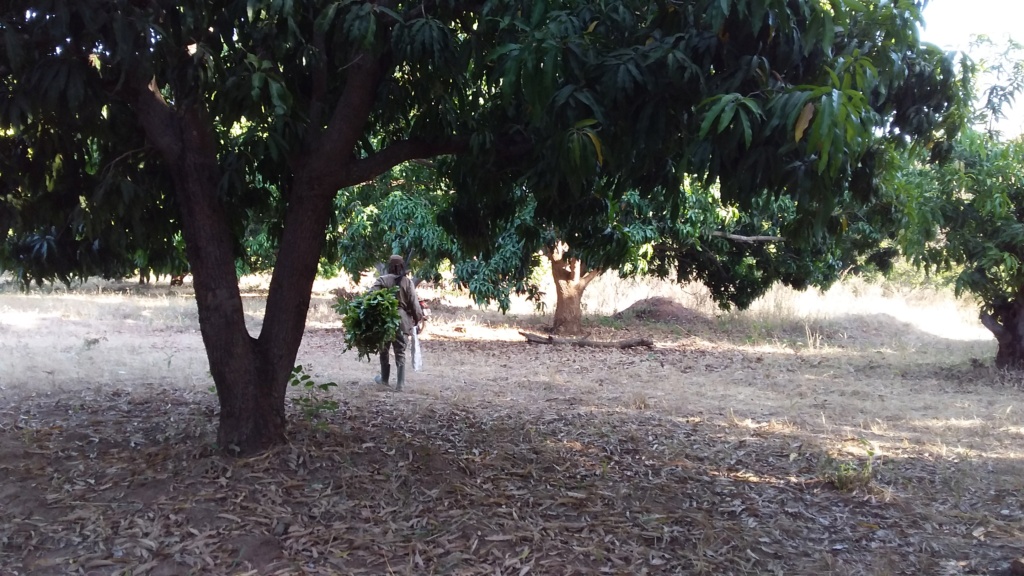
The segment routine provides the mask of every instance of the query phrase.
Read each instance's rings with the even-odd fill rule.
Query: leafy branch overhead
[[[725,200],[745,206],[762,191],[792,194],[802,215],[792,237],[839,227],[830,217],[837,200],[820,190],[842,190],[849,185],[870,196],[870,178],[856,177],[877,133],[926,138],[950,110],[953,68],[947,57],[930,47],[918,47],[912,33],[919,8],[867,3],[805,1],[786,9],[765,1],[702,1],[683,8],[636,1],[606,5],[581,1],[556,4],[436,2],[428,9],[412,2],[327,2],[302,4],[256,0],[218,3],[207,11],[187,3],[166,13],[138,3],[116,13],[97,0],[56,7],[52,21],[27,17],[40,7],[16,6],[4,22],[6,59],[13,72],[0,113],[34,154],[5,156],[28,181],[21,194],[47,179],[62,205],[88,207],[75,212],[72,229],[53,234],[69,255],[68,271],[39,264],[36,276],[47,278],[140,249],[156,251],[159,239],[180,227],[176,200],[163,192],[98,204],[110,194],[91,194],[96,176],[110,185],[167,191],[174,185],[153,159],[167,134],[147,144],[133,117],[126,81],[156,77],[159,95],[202,104],[217,127],[219,183],[240,249],[251,222],[265,222],[272,236],[280,237],[283,205],[297,187],[286,180],[293,167],[312,163],[313,141],[353,123],[356,83],[377,94],[359,105],[369,111],[363,134],[355,140],[351,161],[325,163],[317,173],[330,190],[369,179],[405,159],[472,151],[444,164],[458,193],[452,220],[459,235],[497,238],[499,228],[484,224],[511,215],[509,187],[525,185],[535,197],[537,214],[569,235],[585,233],[627,189],[666,200],[669,211],[680,211],[679,179],[686,173],[720,186]],[[74,125],[81,131],[54,143],[20,130],[30,117],[42,128]],[[9,213],[9,219],[31,230],[51,207]],[[101,223],[124,206],[138,212],[114,235]],[[29,38],[41,37],[69,49],[55,56],[34,53]],[[94,147],[76,165],[67,154],[53,171],[59,149]],[[157,29],[158,54],[146,49],[136,30]],[[113,275],[122,269],[92,265],[86,272]],[[146,223],[165,222],[168,229],[146,233]],[[69,26],[76,17],[86,25],[80,30]]]

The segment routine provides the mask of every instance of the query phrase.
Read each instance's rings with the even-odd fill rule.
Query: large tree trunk
[[[251,337],[247,329],[234,264],[233,243],[226,216],[216,194],[217,170],[215,155],[203,142],[188,142],[188,138],[176,182],[183,212],[184,237],[193,275],[201,331],[221,407],[217,444],[233,454],[253,454],[286,440],[285,398],[288,380],[302,339],[318,262],[330,213],[331,196],[308,179],[297,179],[288,206],[278,260],[271,280],[263,327],[258,339]]]
[[[981,313],[980,318],[982,322],[993,334],[997,338],[998,346],[996,358],[996,367],[1003,369],[1024,369],[1024,300],[1018,299],[996,307],[994,315],[985,312]]]
[[[319,258],[325,239],[324,231],[329,221],[332,197],[327,184],[310,176],[315,170],[307,170],[295,178],[289,199],[278,258],[271,280],[262,330],[258,339],[252,338],[247,329],[234,265],[233,244],[226,216],[216,194],[217,171],[215,152],[200,142],[190,143],[188,139],[177,187],[182,200],[184,233],[193,275],[201,330],[221,408],[217,442],[223,449],[236,454],[256,453],[286,440],[285,400],[288,380],[302,340]]]
[[[234,244],[226,212],[219,198],[217,184],[220,179],[215,135],[210,121],[201,105],[173,111],[161,98],[153,83],[135,101],[146,131],[171,168],[181,211],[183,232],[195,290],[200,328],[220,406],[218,445],[231,454],[253,454],[286,440],[285,398],[289,376],[301,342],[316,269],[330,212],[332,194],[325,191],[330,185],[309,177],[296,178],[288,205],[278,264],[272,278],[261,338],[252,338],[247,329],[235,268]]]
[[[286,440],[284,401],[291,361],[286,359],[287,351],[277,350],[251,337],[247,328],[235,268],[232,237],[224,209],[216,193],[219,174],[214,137],[201,109],[193,108],[179,115],[183,149],[172,164],[182,215],[183,233],[193,278],[201,332],[220,404],[218,443],[221,448],[235,454],[250,454]],[[290,347],[293,359],[298,346],[296,342]]]
[[[580,260],[566,256],[568,248],[564,243],[560,243],[553,248],[548,250],[546,254],[551,262],[552,274],[556,292],[556,304],[552,332],[556,334],[571,335],[581,334],[583,330],[582,323],[582,298],[587,285],[595,278],[600,275],[601,271],[597,269],[588,270]]]

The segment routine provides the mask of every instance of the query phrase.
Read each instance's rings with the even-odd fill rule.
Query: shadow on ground
[[[0,434],[0,570],[21,574],[381,574],[899,574],[1001,574],[1020,551],[1022,520],[1019,498],[1011,494],[950,494],[941,483],[933,491],[909,488],[923,479],[953,472],[959,464],[920,455],[875,462],[879,472],[850,491],[837,490],[834,476],[843,463],[860,471],[865,460],[831,460],[814,439],[767,427],[744,428],[650,413],[563,409],[511,410],[500,404],[472,409],[409,406],[401,397],[382,393],[369,403],[349,404],[320,422],[296,421],[290,443],[256,458],[235,459],[219,455],[214,446],[215,407],[210,397],[167,392],[144,397],[121,394],[37,399],[3,407]],[[1020,461],[976,460],[993,475],[1020,474]]]

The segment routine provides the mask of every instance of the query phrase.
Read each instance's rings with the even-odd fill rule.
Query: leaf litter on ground
[[[340,382],[331,395],[342,407],[315,426],[290,406],[290,443],[251,460],[223,457],[213,444],[218,413],[192,311],[168,300],[170,323],[139,314],[140,301],[126,299],[87,316],[79,299],[57,316],[35,315],[33,328],[0,332],[0,347],[21,352],[6,359],[0,413],[0,574],[600,574],[1007,574],[1011,560],[1024,555],[1020,451],[1019,382],[957,358],[985,356],[988,345],[937,338],[885,318],[857,317],[820,325],[825,338],[812,349],[809,328],[751,339],[746,329],[723,336],[714,320],[684,327],[621,320],[613,327],[588,324],[595,339],[654,334],[656,349],[580,351],[517,343],[523,323],[440,315],[425,339],[432,368],[418,375],[406,394],[394,395],[362,382],[368,366],[346,353],[335,313],[306,334],[299,357],[315,378]]]
[[[82,392],[76,395],[26,397],[3,408],[0,510],[0,567],[18,574],[544,574],[995,574],[1021,550],[1020,506],[1002,516],[991,494],[930,494],[919,485],[950,471],[957,463],[905,455],[890,455],[873,488],[843,493],[821,478],[820,451],[810,439],[693,418],[669,418],[651,411],[607,410],[571,406],[539,407],[414,405],[383,393],[367,403],[344,402],[324,431],[295,418],[289,444],[252,459],[223,457],[209,442],[215,437],[216,405],[209,395]]]

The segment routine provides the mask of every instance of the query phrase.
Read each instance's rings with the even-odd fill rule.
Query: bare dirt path
[[[689,314],[684,324],[609,318],[591,321],[592,338],[654,336],[656,347],[626,350],[580,349],[526,344],[516,331],[544,323],[535,316],[499,317],[446,300],[424,341],[426,370],[411,375],[407,393],[397,394],[370,384],[375,368],[341,352],[342,337],[325,293],[316,300],[298,362],[319,382],[333,381],[341,409],[314,422],[293,410],[292,443],[255,459],[221,457],[213,445],[216,405],[188,291],[156,288],[135,294],[0,295],[0,574],[571,574],[1001,574],[1023,550],[1024,401],[1019,379],[986,368],[993,344],[987,340],[943,338],[886,313],[734,320]],[[263,301],[256,292],[245,300],[254,331],[259,327]]]

